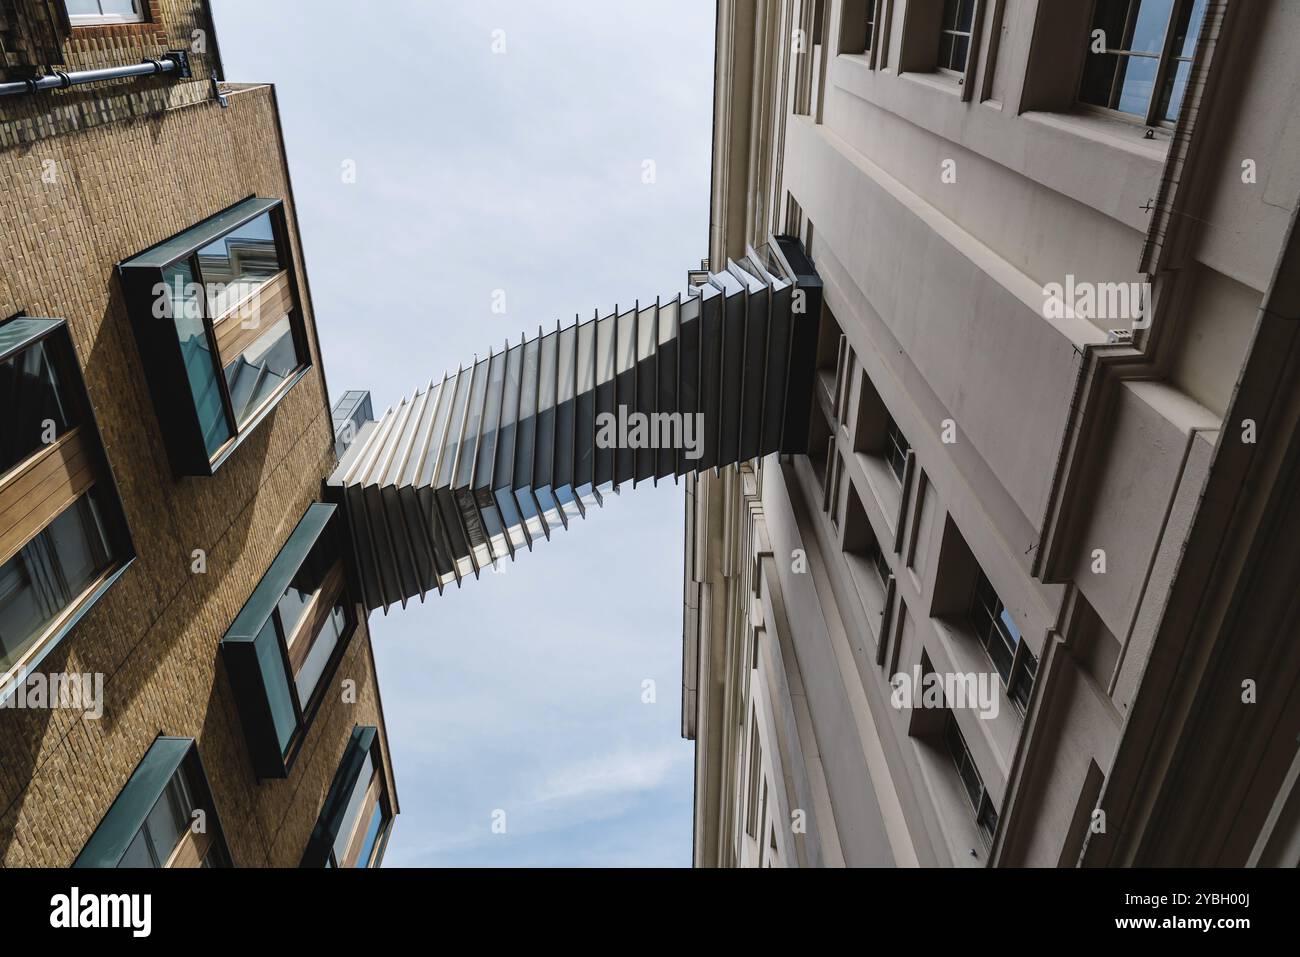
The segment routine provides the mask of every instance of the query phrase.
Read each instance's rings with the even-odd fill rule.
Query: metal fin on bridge
[[[602,491],[735,463],[776,452],[806,451],[822,283],[798,240],[780,235],[675,298],[612,312],[509,345],[418,389],[359,431],[327,483],[327,495],[345,508],[364,605],[369,609],[387,608],[475,576],[558,532],[602,502]]]

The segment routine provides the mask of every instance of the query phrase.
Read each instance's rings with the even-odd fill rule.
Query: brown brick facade
[[[148,0],[146,23],[72,27],[68,24],[62,0],[0,0],[0,82],[46,73],[56,68],[65,72],[137,64],[146,59],[160,57],[170,50],[187,50],[194,78],[186,81],[167,76],[130,79],[61,90],[0,98],[0,149],[17,144],[33,143],[48,137],[122,119],[144,116],[211,98],[211,74],[220,71],[219,54],[208,5],[200,0]]]
[[[355,680],[358,703],[345,705],[339,693],[328,697],[287,780],[256,782],[219,649],[220,639],[320,488],[334,461],[332,425],[306,288],[299,290],[310,328],[313,368],[212,478],[173,479],[114,265],[251,194],[283,198],[294,225],[273,88],[253,87],[232,96],[228,110],[208,101],[151,117],[103,124],[0,153],[0,318],[19,312],[67,319],[139,558],[42,665],[42,671],[104,673],[105,714],[96,722],[69,711],[0,710],[0,865],[69,865],[74,859],[157,734],[196,737],[236,865],[297,865],[354,724],[383,725],[368,632],[362,623],[334,680]],[[206,550],[207,574],[190,573],[193,550]],[[305,275],[298,236],[291,237],[299,278]],[[163,0],[163,7],[198,6]]]

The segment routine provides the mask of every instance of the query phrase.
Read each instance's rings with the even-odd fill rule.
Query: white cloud
[[[624,751],[566,766],[550,774],[536,794],[536,801],[542,803],[585,800],[610,795],[654,790],[662,786],[676,768],[689,760],[689,752],[681,747],[660,747],[649,751]]]

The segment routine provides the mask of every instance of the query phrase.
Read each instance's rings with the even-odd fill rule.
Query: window
[[[751,837],[757,839],[759,831],[759,812],[758,805],[761,774],[761,748],[756,710],[751,710],[751,733],[750,740],[746,810],[746,833]]]
[[[891,590],[890,585],[891,569],[869,519],[857,488],[852,481],[846,481],[846,508],[842,545],[846,564],[866,615],[869,629],[878,642],[882,636],[882,629],[887,621]]]
[[[1097,0],[1079,98],[1085,104],[1139,117],[1149,125],[1175,122],[1181,106],[1207,0]]]
[[[78,868],[205,868],[231,866],[231,859],[194,739],[161,736],[155,740],[74,864]]]
[[[145,20],[142,7],[144,0],[65,0],[70,23],[75,26],[82,25],[140,22]]]
[[[947,710],[943,737],[946,749],[953,761],[965,792],[975,813],[976,823],[982,838],[990,845],[997,826],[998,813],[990,798],[957,723],[955,715]]]
[[[965,74],[971,42],[972,24],[976,0],[945,0],[941,24],[937,67],[940,71],[961,75]]]
[[[307,371],[309,355],[302,315],[298,304],[283,206],[279,201],[253,197],[120,265],[138,344],[149,372],[148,380],[173,467],[181,475],[209,475]]]
[[[825,407],[819,403],[813,403],[810,418],[808,449],[808,456],[819,485],[826,494],[824,498],[829,497],[830,460],[835,451],[833,427],[827,416]],[[828,504],[824,500],[823,508]]]
[[[884,454],[891,470],[901,485],[904,479],[907,456],[912,448],[892,417],[887,416],[885,433]]]
[[[61,320],[18,317],[0,325],[0,405],[4,419],[0,435],[0,688],[6,687],[21,670],[35,666],[119,576],[133,556],[126,527],[80,376],[66,324]]]
[[[336,668],[357,625],[356,609],[347,589],[342,522],[335,505],[316,503],[309,508],[222,640],[223,653],[256,772],[260,777],[281,778],[286,776],[323,698],[328,679]]]
[[[887,586],[890,577],[892,573],[887,560],[877,541],[873,539],[871,545],[871,560],[883,586]]]
[[[394,805],[389,795],[377,728],[360,726],[355,728],[325,801],[301,864],[306,867],[376,868],[380,866],[394,815]]]
[[[978,576],[970,611],[970,621],[980,642],[1008,689],[1008,694],[1023,713],[1027,708],[1037,668],[1037,660],[1022,640],[1018,626],[999,598],[985,575],[981,572]]]
[[[872,52],[876,32],[877,0],[843,0],[840,12],[841,20],[838,53],[867,55]]]

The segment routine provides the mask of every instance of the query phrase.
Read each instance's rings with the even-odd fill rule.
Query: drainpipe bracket
[[[184,79],[192,78],[193,75],[188,51],[182,50],[171,50],[166,53],[164,59],[173,61],[176,65],[176,74],[177,78]]]

